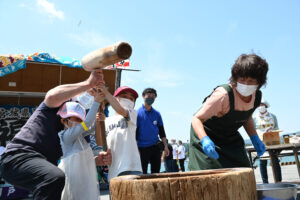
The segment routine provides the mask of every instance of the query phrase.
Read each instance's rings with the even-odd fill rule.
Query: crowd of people
[[[180,140],[173,139],[168,143],[162,116],[153,106],[158,96],[156,90],[152,88],[147,88],[142,92],[143,104],[136,110],[136,100],[139,96],[135,90],[127,86],[120,87],[112,94],[106,89],[102,71],[98,70],[92,72],[89,78],[83,82],[58,86],[48,91],[43,101],[19,132],[6,147],[0,161],[0,174],[7,182],[31,191],[34,199],[96,199],[99,195],[96,166],[109,166],[108,174],[109,180],[117,176],[147,174],[149,164],[151,173],[159,173],[163,160],[166,172],[174,172],[185,171],[186,148]],[[191,122],[189,156],[189,170],[199,170],[238,167],[250,167],[250,163],[245,150],[245,143],[238,130],[243,125],[260,157],[265,153],[265,146],[257,134],[257,129],[263,124],[252,119],[252,114],[256,108],[269,105],[261,101],[262,94],[260,88],[266,84],[268,68],[268,62],[255,54],[242,54],[236,61],[231,70],[230,82],[216,87],[210,95],[205,98],[201,107],[192,118]],[[77,97],[87,91],[93,100],[91,107],[87,109]],[[105,144],[104,140],[99,140],[99,134],[105,134],[108,148],[105,152],[101,150],[101,145]],[[105,130],[95,131],[98,123],[105,123]],[[107,110],[107,104],[115,111],[115,115],[109,116]],[[262,113],[260,120],[268,120],[271,115]],[[100,106],[105,112],[98,112]],[[274,122],[270,127],[276,128]]]
[[[181,171],[183,172],[185,171],[185,167],[184,163],[186,159],[186,153],[187,155],[186,149],[181,140],[178,140],[178,142],[176,145],[176,141],[175,139],[171,139],[172,144],[168,144],[168,148],[170,153],[167,155],[163,153],[161,157],[161,161],[164,162],[165,172],[177,172]]]

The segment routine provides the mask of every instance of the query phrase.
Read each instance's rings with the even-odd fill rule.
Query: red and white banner
[[[128,69],[129,67],[129,60],[124,60],[122,61],[121,61],[117,63],[116,63],[113,65],[111,65],[104,68],[106,69],[116,69],[114,68]]]

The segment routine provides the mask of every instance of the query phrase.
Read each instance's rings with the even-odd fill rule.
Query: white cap
[[[65,102],[60,108],[56,114],[61,116],[61,118],[76,117],[82,120],[83,121],[85,120],[86,114],[85,108],[83,106],[76,102]]]

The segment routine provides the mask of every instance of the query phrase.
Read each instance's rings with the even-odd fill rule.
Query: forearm
[[[83,126],[86,126],[83,128],[88,128],[88,130],[84,132],[84,136],[86,136],[92,134],[94,131],[95,133],[95,128],[96,124],[95,126],[96,121],[95,123],[96,114],[98,110],[99,106],[99,103],[97,102],[93,102],[93,103],[90,109],[84,122]]]
[[[192,119],[192,126],[196,134],[200,140],[204,137],[207,136],[206,131],[205,133],[204,127],[202,121],[198,118],[194,116]]]
[[[73,97],[91,88],[91,87],[86,80],[82,82],[78,83],[61,85],[54,88],[47,92],[46,96],[45,97],[45,102],[47,106],[51,108],[58,107],[64,102],[67,101]]]
[[[78,125],[67,129],[63,132],[62,137],[63,142],[67,144],[71,144],[74,143],[79,136],[79,135],[84,133],[85,131],[81,125],[81,124]]]
[[[100,105],[99,103],[94,101],[90,109],[84,122],[87,127],[90,128],[94,122],[96,117],[96,113],[98,112],[99,105]]]
[[[248,135],[250,137],[256,134],[257,134],[254,124],[253,118],[251,117],[244,123],[243,127],[244,125],[244,128]]]
[[[164,131],[164,126],[160,126],[158,127],[159,131],[159,135],[161,139],[164,138],[166,138],[165,129]]]
[[[166,147],[167,149],[168,145],[166,137],[162,137],[164,138],[161,138],[163,142],[165,147]]]
[[[115,97],[110,94],[110,92],[105,89],[103,90],[105,91],[103,91],[106,98],[106,99],[112,107],[116,112],[124,117],[128,117],[128,111],[122,107]]]

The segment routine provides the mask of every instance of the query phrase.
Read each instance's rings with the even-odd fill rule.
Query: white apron
[[[92,149],[89,147],[77,153],[75,153],[62,159],[58,167],[63,171],[64,171],[66,179],[65,180],[65,186],[63,190],[61,200],[100,200],[100,193],[98,184],[96,167]],[[83,148],[81,141],[79,140],[82,148]]]

